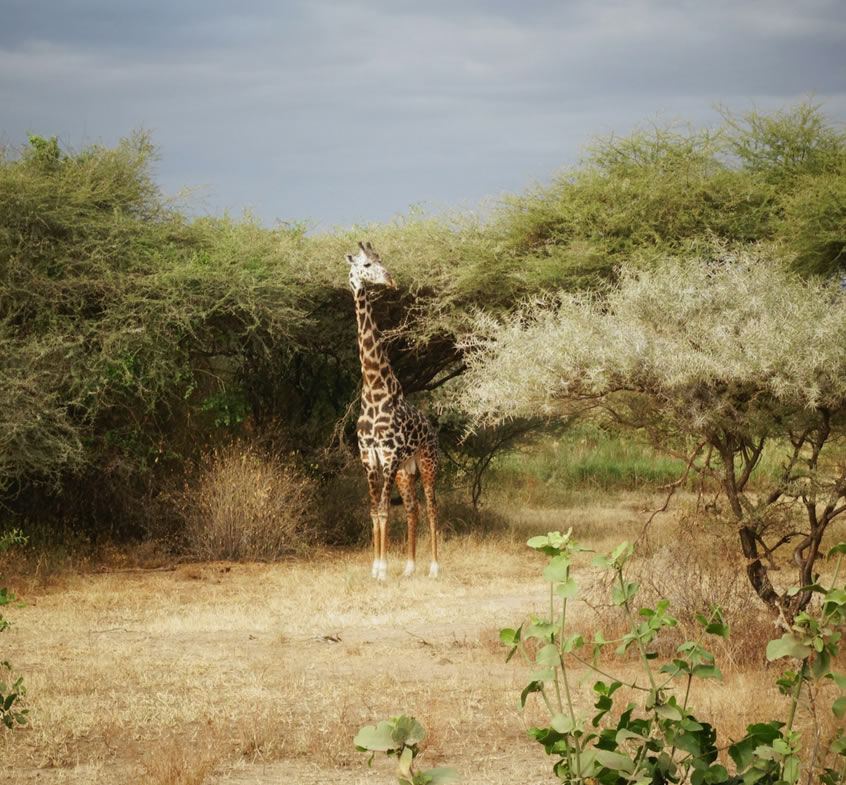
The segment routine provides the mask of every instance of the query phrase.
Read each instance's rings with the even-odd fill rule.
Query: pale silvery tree
[[[733,251],[722,248],[698,261],[669,259],[645,269],[622,269],[617,283],[601,294],[562,294],[528,304],[505,321],[481,316],[465,346],[468,368],[457,403],[481,424],[519,416],[559,416],[600,408],[622,425],[643,432],[657,448],[685,459],[686,469],[714,478],[725,497],[729,520],[736,526],[751,585],[770,608],[795,611],[809,602],[809,591],[792,596],[772,585],[769,571],[776,563],[774,553],[788,545],[801,587],[812,584],[825,533],[833,519],[846,512],[846,300],[838,283],[802,280],[772,260],[765,249]],[[749,484],[765,450],[781,452],[777,471]]]

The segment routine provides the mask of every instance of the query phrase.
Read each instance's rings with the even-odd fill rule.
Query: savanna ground
[[[137,566],[118,555],[95,567],[56,570],[42,560],[21,573],[8,564],[5,576],[25,605],[6,614],[16,622],[3,636],[3,653],[27,679],[30,724],[0,735],[0,754],[7,783],[150,783],[154,785],[246,783],[393,783],[395,764],[380,756],[368,770],[366,755],[356,751],[352,740],[359,727],[405,713],[416,715],[428,732],[420,767],[452,765],[467,783],[536,783],[556,781],[542,747],[526,738],[527,727],[544,719],[537,704],[520,711],[518,696],[528,680],[526,667],[516,659],[507,665],[497,631],[545,610],[549,596],[540,575],[545,560],[524,545],[530,535],[573,526],[579,541],[602,553],[642,533],[649,512],[663,503],[657,496],[622,492],[599,495],[572,508],[501,510],[509,525],[498,533],[448,536],[442,544],[442,577],[435,581],[425,577],[428,542],[421,542],[420,574],[407,580],[400,577],[404,561],[397,535],[387,583],[370,580],[370,550],[319,550],[304,557],[270,564],[209,562]],[[780,717],[785,708],[774,684],[780,670],[766,667],[762,648],[775,631],[755,604],[717,538],[709,540],[693,524],[680,533],[678,511],[654,519],[633,569],[647,595],[670,594],[681,621],[678,640],[668,641],[665,656],[686,634],[684,616],[706,597],[722,601],[735,625],[732,642],[715,650],[726,680],[698,688],[692,702],[700,718],[714,720],[725,740],[741,737],[748,722]],[[587,637],[597,629],[619,634],[619,624],[595,585],[570,619]],[[596,582],[587,554],[577,575],[584,587]],[[590,679],[583,684],[584,706],[588,708]]]

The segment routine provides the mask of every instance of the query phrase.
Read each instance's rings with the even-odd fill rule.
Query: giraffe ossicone
[[[376,324],[368,285],[380,285],[395,288],[394,280],[369,242],[359,242],[359,252],[344,255],[349,265],[349,284],[354,297],[362,377],[361,410],[357,425],[357,434],[361,460],[367,473],[373,534],[374,556],[372,576],[378,580],[385,580],[387,573],[387,533],[392,485],[396,484],[406,512],[408,527],[408,557],[403,575],[410,576],[415,570],[417,524],[419,511],[416,483],[419,474],[425,497],[432,553],[429,576],[438,577],[437,536],[438,512],[435,491],[439,462],[437,435],[429,420],[415,407],[406,401],[400,384],[393,372]]]

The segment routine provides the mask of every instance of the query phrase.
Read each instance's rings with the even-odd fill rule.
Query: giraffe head
[[[373,249],[370,242],[364,244],[359,242],[359,251],[354,256],[346,253],[345,258],[350,265],[349,276],[349,282],[352,289],[356,291],[365,283],[383,284],[392,288],[396,286],[390,273],[382,264],[379,256]]]

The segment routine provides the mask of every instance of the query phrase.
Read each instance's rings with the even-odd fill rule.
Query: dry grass
[[[207,453],[180,489],[170,494],[173,511],[182,519],[189,551],[199,559],[258,560],[273,560],[290,553],[300,544],[307,526],[307,514],[313,508],[314,484],[281,455],[265,453],[251,444],[236,443]]]
[[[528,512],[510,517],[512,529],[494,536],[469,535],[444,541],[441,579],[399,578],[404,562],[398,542],[385,586],[369,578],[369,551],[319,551],[306,558],[273,564],[211,562],[151,570],[125,568],[97,573],[66,573],[47,582],[22,574],[8,576],[26,606],[9,613],[17,624],[3,635],[3,654],[26,676],[31,725],[0,736],[0,756],[11,775],[3,783],[152,783],[156,785],[283,782],[358,783],[392,781],[393,764],[377,758],[372,771],[351,743],[359,726],[402,713],[414,713],[428,730],[423,766],[452,765],[462,772],[464,783],[551,782],[550,759],[524,735],[527,727],[544,716],[534,703],[521,715],[516,703],[528,673],[516,662],[506,665],[497,630],[546,609],[547,592],[538,575],[544,560],[524,546],[526,536],[556,528],[581,527],[580,540],[602,551],[640,531],[651,500],[631,495],[590,509]],[[763,670],[761,656],[728,665],[726,682],[701,688],[692,698],[703,719],[712,719],[726,736],[739,737],[749,722],[780,717],[781,700],[773,686],[776,669]],[[590,607],[577,602],[571,619],[586,628],[601,625]]]

